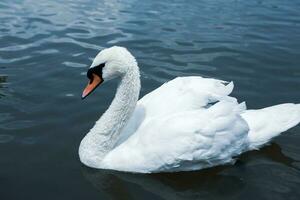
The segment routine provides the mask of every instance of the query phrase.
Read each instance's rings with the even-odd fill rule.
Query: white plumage
[[[138,101],[140,87],[139,72],[137,64],[134,58],[124,47],[113,47],[99,52],[91,67],[92,68],[105,61],[103,72],[103,80],[110,79],[110,74],[114,74],[111,70],[111,66],[117,70],[121,79],[115,98],[109,108],[96,123],[94,127],[81,142],[79,153],[81,161],[90,167],[142,173],[184,171],[200,169],[232,162],[236,156],[248,150],[255,149],[265,144],[272,138],[284,131],[298,124],[300,120],[300,104],[283,104],[259,110],[246,110],[246,103],[239,104],[235,98],[229,96],[234,86],[232,82],[228,83],[224,81],[197,76],[189,77],[180,77],[168,82],[145,96]],[[121,66],[118,70],[116,63]]]

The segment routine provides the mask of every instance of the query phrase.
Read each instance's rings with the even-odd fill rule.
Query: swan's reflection
[[[146,175],[142,174],[135,174],[104,170],[97,170],[88,168],[83,166],[83,173],[86,179],[90,181],[97,189],[106,194],[112,199],[135,199],[138,195],[142,195],[139,199],[147,197],[149,200],[149,195],[163,199],[173,199],[171,200],[182,199],[186,200],[193,199],[240,199],[240,194],[246,186],[246,181],[241,178],[245,172],[247,173],[244,168],[244,163],[259,156],[264,156],[275,161],[291,167],[293,160],[290,158],[282,154],[280,148],[277,144],[273,144],[262,149],[263,150],[248,152],[240,157],[234,166],[223,166],[192,172],[171,173],[157,174],[150,174]]]

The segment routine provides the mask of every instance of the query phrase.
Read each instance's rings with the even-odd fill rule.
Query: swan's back
[[[199,76],[192,76],[188,77],[178,77],[164,84],[160,87],[144,96],[143,98],[139,100],[138,104],[146,108],[147,110],[147,117],[159,116],[177,113],[185,111],[194,110],[204,107],[209,103],[214,102],[223,97],[228,95],[232,92],[233,88],[233,84],[232,82],[227,85],[226,86],[227,82],[215,79],[203,78]]]

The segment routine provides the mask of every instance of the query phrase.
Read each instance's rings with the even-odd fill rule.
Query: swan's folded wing
[[[110,153],[104,160],[108,168],[112,167],[117,170],[141,172],[173,171],[194,170],[209,167],[219,164],[223,164],[231,161],[232,157],[241,153],[247,145],[247,136],[248,128],[247,124],[240,116],[240,106],[236,103],[228,101],[221,101],[207,109],[188,111],[172,115],[162,118],[157,118],[149,121],[138,129],[136,133]]]
[[[233,89],[233,83],[226,84],[227,82],[220,80],[207,78],[203,78],[199,76],[192,76],[188,77],[179,77],[172,80],[164,84],[160,87],[144,96],[143,98],[139,100],[138,104],[143,106],[146,111],[146,118],[167,115],[176,113],[198,109],[205,106],[209,103],[214,102],[225,96],[229,95]]]
[[[124,128],[116,145],[117,146],[133,135],[140,125],[154,118],[160,118],[178,113],[196,110],[204,107],[208,104],[220,100],[230,94],[233,88],[233,83],[226,84],[226,82],[221,80],[207,78],[203,78],[199,76],[192,76],[188,77],[178,77],[164,84],[160,87],[144,96],[143,98],[139,100],[131,117],[127,124]]]

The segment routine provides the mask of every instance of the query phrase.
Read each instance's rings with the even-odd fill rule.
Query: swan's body
[[[166,83],[157,89],[146,95],[138,101],[140,87],[139,70],[135,59],[125,48],[113,47],[99,53],[92,64],[91,69],[104,62],[103,73],[103,80],[120,75],[121,80],[115,97],[111,105],[81,142],[79,150],[80,160],[85,164],[91,167],[96,168],[145,173],[195,170],[232,162],[235,156],[252,149],[256,149],[267,143],[270,139],[284,131],[298,124],[300,120],[300,104],[283,104],[259,110],[246,110],[246,103],[239,104],[235,98],[228,96],[233,91],[233,83],[227,84],[223,81],[214,79],[203,78],[199,76],[193,77],[180,77]],[[118,69],[118,65],[123,66]]]

